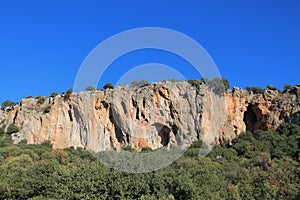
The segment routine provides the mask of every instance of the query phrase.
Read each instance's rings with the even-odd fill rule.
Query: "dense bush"
[[[53,150],[49,140],[39,145],[28,145],[24,142],[14,146],[8,136],[0,136],[0,199],[298,199],[300,190],[299,142],[300,132],[300,126],[288,124],[283,124],[275,131],[261,131],[254,133],[243,133],[231,143],[227,142],[214,148],[206,157],[199,157],[199,150],[203,145],[201,141],[194,143],[177,161],[166,167],[154,172],[139,174],[134,174],[113,170],[98,161],[86,150],[70,148]],[[127,146],[123,150],[132,151],[131,147]],[[149,153],[149,149],[144,150]]]
[[[267,85],[266,89],[273,90],[278,90],[278,88],[274,86],[269,84],[270,85]]]
[[[9,134],[15,133],[19,131],[19,127],[16,125],[12,123],[12,124],[9,125],[7,129],[6,133]]]
[[[255,94],[262,94],[263,93],[263,89],[260,87],[247,86],[246,89],[249,93],[252,92]]]
[[[4,126],[1,126],[0,129],[0,135],[3,134],[4,134],[4,128],[5,130]]]
[[[130,86],[133,87],[139,87],[148,86],[149,85],[149,81],[144,79],[139,80],[141,81],[135,81],[137,80],[132,81]]]
[[[39,104],[43,104],[46,100],[47,98],[43,96],[39,95],[34,98],[37,99],[37,103]]]
[[[96,87],[94,86],[87,86],[86,89],[86,91],[95,91],[96,89]]]
[[[112,83],[109,82],[107,83],[102,87],[106,90],[107,89],[114,89],[114,85]]]
[[[50,105],[43,108],[43,113],[45,114],[50,112],[51,110],[51,106]]]
[[[292,89],[292,85],[288,84],[284,84],[284,90],[288,91]]]
[[[12,100],[8,100],[4,101],[1,105],[3,108],[11,107],[13,107],[17,104],[16,103],[11,101]]]
[[[59,94],[56,92],[52,92],[50,95],[50,97],[54,98],[55,97]]]
[[[202,84],[204,84],[208,86],[208,87],[212,89],[212,91],[216,93],[217,94],[221,94],[225,93],[229,88],[230,90],[230,85],[229,81],[225,78],[218,78],[218,77],[211,80],[207,78],[201,78],[200,80],[194,79],[196,80],[190,79],[188,79],[187,82],[191,84],[194,87],[198,87]]]
[[[73,89],[69,88],[71,89],[68,89],[64,95],[64,101],[66,101],[70,99],[72,92],[73,94]]]

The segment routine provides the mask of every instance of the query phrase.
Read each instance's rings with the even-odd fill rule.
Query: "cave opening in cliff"
[[[255,124],[257,123],[257,119],[258,120],[256,115],[254,111],[253,110],[253,105],[249,105],[247,108],[246,113],[245,111],[243,120],[245,123],[246,127],[246,131],[250,131],[253,132],[254,130]]]
[[[127,144],[129,143],[129,139],[126,134],[126,136],[125,136],[122,131],[120,127],[119,128],[118,124],[114,118],[113,113],[112,115],[113,111],[111,107],[110,108],[110,113],[109,118],[112,123],[114,126],[115,135],[118,142],[122,144]]]
[[[167,146],[170,141],[170,133],[171,131],[169,127],[165,126],[163,126],[163,128],[158,132],[160,133],[158,133],[161,138],[161,143],[163,146]]]

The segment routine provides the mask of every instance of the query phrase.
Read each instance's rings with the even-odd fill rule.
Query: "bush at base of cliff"
[[[8,134],[17,133],[19,131],[19,127],[12,123],[12,124],[9,125],[6,132]]]
[[[300,126],[283,123],[276,131],[263,131],[252,133],[243,133],[235,140],[214,147],[207,157],[199,157],[199,150],[204,147],[201,141],[193,143],[189,149],[176,161],[168,166],[153,172],[138,174],[118,171],[103,164],[88,152],[80,148],[57,149],[53,150],[49,140],[39,145],[28,145],[24,143],[13,145],[9,135],[0,135],[0,199],[299,199],[300,187],[300,163],[296,156],[299,150]],[[123,150],[131,150],[129,146]]]

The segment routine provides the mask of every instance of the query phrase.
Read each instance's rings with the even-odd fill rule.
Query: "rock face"
[[[77,147],[82,147],[96,152],[108,150],[119,150],[124,146],[130,145],[136,149],[149,148],[156,149],[164,146],[169,147],[176,146],[187,147],[195,140],[202,139],[208,144],[235,138],[244,131],[267,130],[275,129],[282,122],[300,123],[300,87],[296,86],[290,91],[281,92],[274,90],[267,90],[262,94],[255,94],[236,88],[223,95],[217,95],[204,85],[193,87],[188,82],[177,82],[173,83],[166,81],[138,88],[123,86],[113,90],[73,93],[68,99],[60,95],[48,98],[44,102],[40,102],[36,99],[32,98],[23,99],[18,107],[11,109],[7,108],[0,111],[0,120],[5,129],[12,123],[20,127],[20,131],[11,135],[16,144],[25,138],[29,144],[35,144],[50,140],[54,148]]]

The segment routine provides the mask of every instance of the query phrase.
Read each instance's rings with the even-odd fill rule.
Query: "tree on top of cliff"
[[[260,87],[247,86],[246,89],[249,93],[252,92],[255,94],[262,94],[263,93],[263,89]]]
[[[105,90],[108,89],[114,89],[114,85],[110,82],[106,83],[103,87]]]
[[[139,80],[141,81],[137,81],[135,80],[131,82],[131,86],[134,87],[139,87],[148,86],[149,85],[149,81],[144,79]]]
[[[95,91],[96,89],[96,87],[94,86],[87,86],[86,89],[86,91]]]
[[[200,84],[204,84],[211,88],[217,93],[221,93],[226,92],[229,88],[230,90],[230,84],[228,80],[229,79],[224,78],[220,78],[218,77],[211,80],[210,80],[207,78],[201,78],[200,80],[194,79],[196,80],[188,79],[187,82],[191,84],[191,85],[196,87],[202,85]]]
[[[277,87],[274,86],[270,84],[268,85],[267,85],[266,89],[273,90],[278,90]]]
[[[64,99],[65,101],[69,99],[70,99],[71,94],[73,93],[73,89],[69,88],[71,89],[66,90],[68,91],[64,94]]]
[[[17,104],[16,103],[11,101],[12,100],[8,100],[4,101],[1,105],[3,108],[11,107],[13,107]]]

